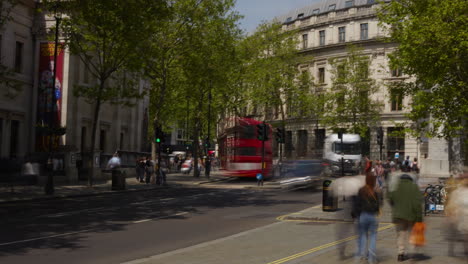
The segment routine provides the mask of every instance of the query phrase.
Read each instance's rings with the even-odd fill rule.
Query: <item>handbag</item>
[[[411,233],[409,242],[413,245],[419,247],[424,246],[426,241],[425,240],[425,234],[426,224],[423,222],[416,222],[413,227]]]

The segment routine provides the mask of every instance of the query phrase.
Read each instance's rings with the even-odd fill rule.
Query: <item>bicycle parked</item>
[[[447,193],[442,181],[439,181],[439,184],[436,185],[428,184],[424,192],[425,206],[425,215],[428,211],[432,212],[436,210],[435,206],[440,205],[444,205],[447,199]],[[433,205],[432,207],[430,206]]]

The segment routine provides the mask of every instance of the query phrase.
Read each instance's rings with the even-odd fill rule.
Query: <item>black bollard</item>
[[[323,183],[323,191],[322,206],[322,210],[325,211],[335,211],[337,210],[338,200],[337,196],[333,196],[332,191],[332,186],[331,188],[332,181],[330,180],[325,180]]]

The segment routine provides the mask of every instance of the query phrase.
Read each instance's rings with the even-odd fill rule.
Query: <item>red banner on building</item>
[[[50,128],[57,127],[61,125],[62,88],[63,78],[64,54],[64,43],[59,43],[57,50],[56,64],[54,58],[55,42],[40,42],[39,60],[38,93],[37,126],[42,128],[46,127]],[[44,129],[38,129],[38,143],[44,141]],[[53,87],[54,73],[54,64],[56,65],[55,88]],[[53,95],[56,99],[56,103],[53,106]],[[38,146],[42,151],[45,146]]]

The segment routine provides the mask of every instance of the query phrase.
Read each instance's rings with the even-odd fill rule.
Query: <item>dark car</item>
[[[305,176],[316,177],[321,176],[323,169],[322,160],[295,160],[291,161],[287,161],[283,162],[283,171],[282,176],[287,177],[307,177]]]

